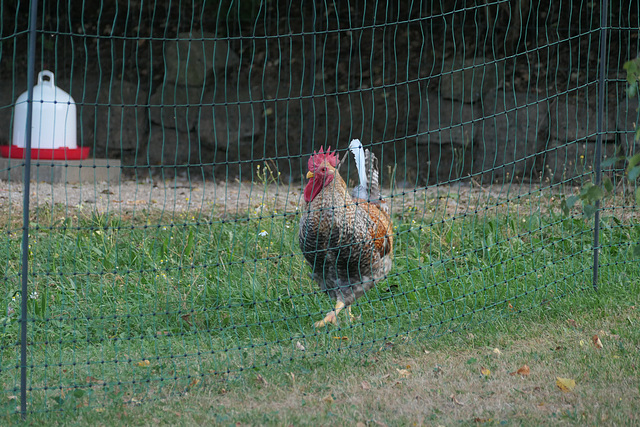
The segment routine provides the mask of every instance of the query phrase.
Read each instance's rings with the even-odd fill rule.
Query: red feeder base
[[[65,147],[55,149],[31,149],[31,155],[32,159],[47,160],[84,160],[90,155],[90,147],[80,147],[73,149]],[[21,159],[25,158],[26,149],[21,147],[5,145],[0,145],[0,156],[7,158]]]

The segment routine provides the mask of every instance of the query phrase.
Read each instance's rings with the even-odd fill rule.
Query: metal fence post
[[[312,34],[311,41],[312,39],[309,79],[309,89],[310,93],[309,95],[307,117],[306,116],[307,126],[307,144],[306,151],[301,153],[303,156],[313,152],[313,135],[315,128],[315,102],[314,98],[315,90],[316,68],[316,55],[317,53],[316,48],[317,38],[316,29],[317,19],[316,0],[311,0],[311,6],[313,11],[312,20]],[[311,122],[314,126],[309,126]]]
[[[601,18],[599,63],[598,94],[597,129],[597,134],[595,158],[595,185],[601,185],[602,179],[601,161],[602,153],[602,139],[604,120],[605,86],[605,77],[607,57],[606,50],[607,21],[608,13],[608,0],[601,0]],[[598,199],[595,206],[594,226],[593,263],[593,286],[596,291],[598,287],[599,247],[600,215],[600,202]]]
[[[23,225],[21,273],[22,277],[21,300],[21,351],[20,374],[21,393],[20,398],[22,420],[26,419],[27,393],[27,315],[28,281],[29,234],[29,217],[31,150],[32,126],[33,93],[35,68],[36,34],[38,0],[31,0],[30,5],[28,65],[27,75],[28,85],[28,93],[26,127],[26,146],[23,189]]]

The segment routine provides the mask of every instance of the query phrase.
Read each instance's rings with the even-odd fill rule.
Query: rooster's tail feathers
[[[358,139],[353,139],[350,144],[350,149],[354,155],[357,171],[358,169],[359,183],[353,190],[352,197],[362,199],[375,203],[380,203],[381,193],[380,194],[379,178],[378,161],[376,157],[369,149],[364,150],[361,143]]]

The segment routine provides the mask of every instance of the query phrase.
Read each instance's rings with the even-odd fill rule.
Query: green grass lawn
[[[574,352],[548,353],[550,342],[585,331],[581,339],[591,346],[591,323],[613,322],[607,334],[615,336],[602,351],[589,353],[612,380],[637,368],[638,319],[638,267],[630,243],[640,239],[638,227],[611,217],[603,217],[600,291],[592,291],[593,240],[592,221],[578,216],[566,217],[531,209],[527,215],[500,212],[452,217],[418,210],[396,217],[395,265],[389,278],[380,283],[353,307],[359,319],[351,324],[345,315],[338,327],[316,330],[312,326],[334,305],[308,277],[309,270],[297,247],[297,215],[261,212],[227,220],[186,214],[129,217],[48,207],[34,212],[30,237],[29,354],[29,420],[56,420],[63,423],[104,421],[119,414],[123,424],[153,424],[153,419],[170,423],[177,412],[179,422],[270,424],[348,422],[419,423],[442,414],[448,422],[464,419],[435,406],[420,419],[412,417],[409,408],[394,415],[373,407],[344,412],[351,393],[373,390],[378,382],[393,391],[392,380],[420,389],[420,375],[433,375],[433,364],[443,367],[443,353],[449,355],[452,369],[462,369],[455,413],[474,406],[464,398],[477,384],[465,390],[464,381],[493,381],[494,376],[475,375],[483,363],[492,371],[516,368],[531,340],[537,340],[529,364],[572,363]],[[5,262],[3,287],[8,315],[0,319],[1,413],[7,421],[15,421],[19,379],[20,230],[8,219],[0,245]],[[269,413],[269,401],[293,394],[301,398]],[[579,361],[566,376],[591,371]],[[618,324],[607,318],[607,312],[629,317]],[[428,391],[438,396],[438,385],[425,378]],[[638,379],[627,382],[638,401]],[[570,316],[580,319],[580,326],[566,326]],[[505,357],[497,358],[487,349],[500,348]],[[375,381],[372,372],[390,376]],[[498,420],[499,408],[491,416],[479,418]],[[543,385],[554,389],[554,378]]]

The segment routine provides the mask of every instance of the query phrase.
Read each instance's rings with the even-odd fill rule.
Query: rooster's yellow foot
[[[327,314],[323,320],[314,323],[315,328],[321,328],[330,323],[337,325],[337,316],[341,310],[346,306],[342,301],[337,301],[335,308]]]
[[[361,318],[360,314],[359,316],[356,316],[352,313],[351,306],[349,306],[348,305],[347,310],[349,316],[349,320],[352,322],[359,320]]]
[[[319,328],[323,327],[329,323],[333,323],[331,324],[337,325],[337,317],[334,311],[332,311],[327,314],[323,320],[315,322],[313,327]]]

